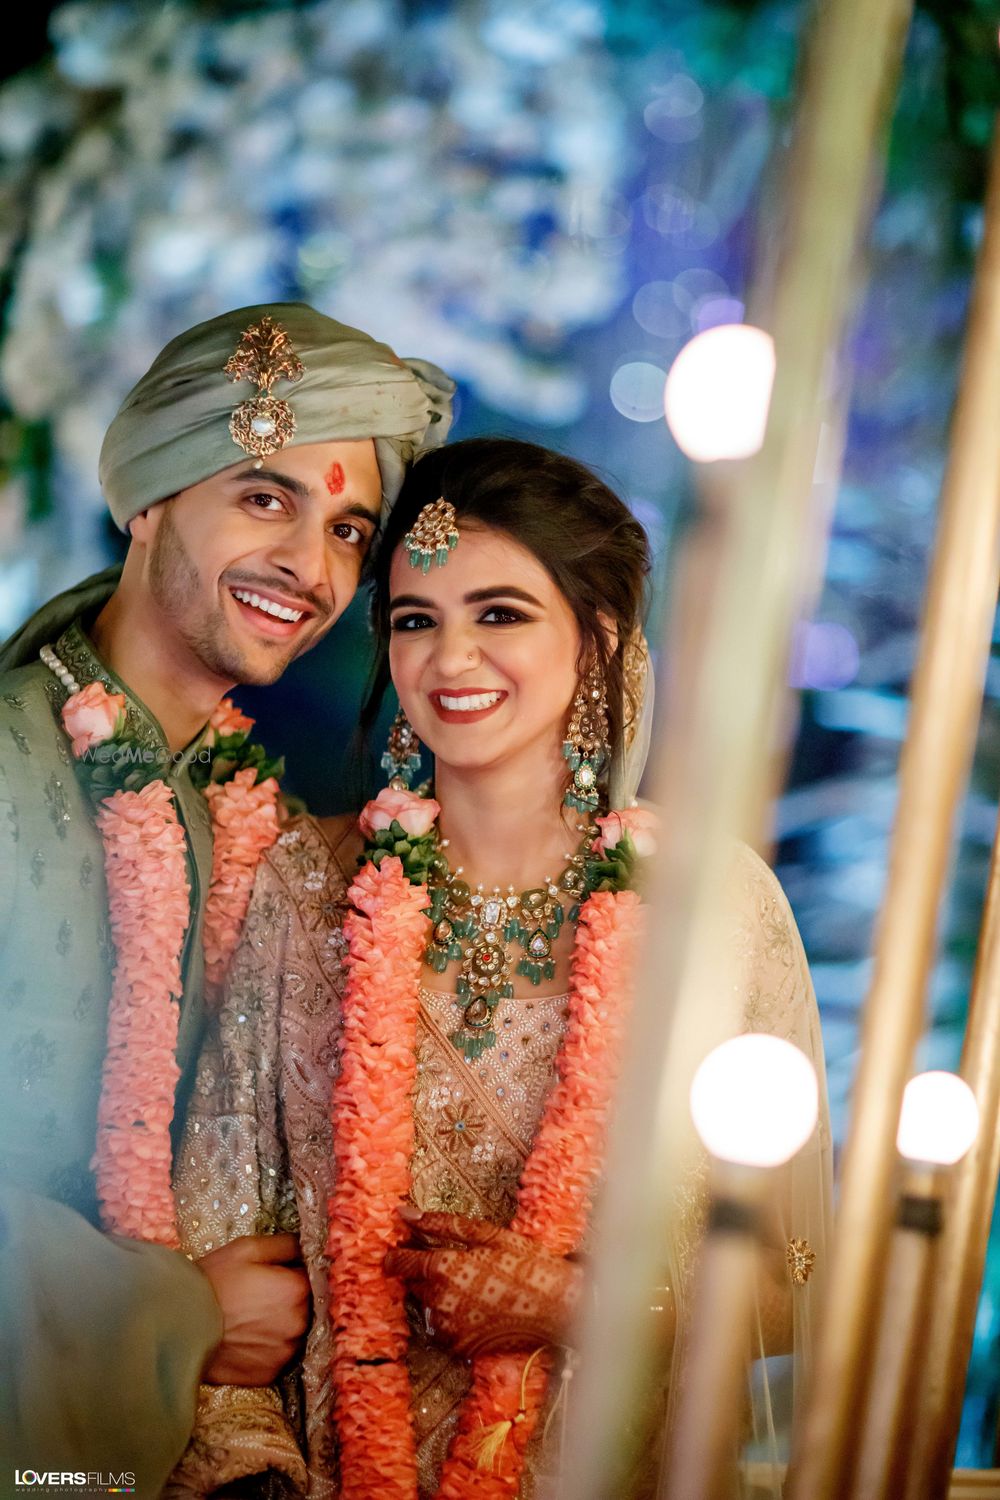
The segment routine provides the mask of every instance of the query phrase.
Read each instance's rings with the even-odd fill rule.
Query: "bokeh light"
[[[935,1070],[917,1075],[907,1083],[904,1093],[897,1136],[897,1146],[901,1155],[913,1162],[936,1165],[952,1165],[961,1159],[972,1146],[979,1129],[979,1111],[974,1094],[966,1082],[954,1073]]]
[[[711,1051],[697,1069],[690,1091],[691,1115],[701,1140],[712,1155],[727,1162],[756,1167],[775,1167],[790,1159],[807,1142],[815,1127],[818,1111],[818,1087],[815,1069],[801,1049],[778,1037],[760,1032],[733,1037]]]
[[[670,338],[680,338],[688,334],[690,325],[687,313],[679,307],[674,294],[674,285],[671,281],[655,280],[640,286],[634,295],[632,309],[635,320],[643,330],[657,337]]]
[[[643,111],[644,123],[652,135],[665,142],[673,144],[684,143],[697,139],[702,129],[701,115],[705,95],[693,78],[683,73],[676,73],[658,89],[656,95]]]
[[[632,421],[639,422],[657,421],[661,418],[665,375],[664,369],[652,363],[643,361],[630,361],[619,366],[611,379],[609,392],[612,403],[620,414]]]
[[[800,689],[833,690],[847,686],[857,675],[860,663],[860,652],[857,640],[848,628],[836,622],[813,621],[800,623],[794,637],[789,678],[791,685]]]
[[[723,324],[698,334],[685,345],[672,364],[665,386],[665,410],[670,431],[681,450],[693,461],[706,462],[749,457],[760,449],[764,437],[775,369],[774,345],[770,335],[750,324]]]

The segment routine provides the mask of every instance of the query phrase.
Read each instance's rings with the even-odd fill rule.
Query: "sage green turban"
[[[450,426],[454,384],[437,366],[418,360],[400,360],[388,346],[301,303],[282,303],[237,309],[191,328],[170,342],[127,396],[104,438],[99,469],[102,488],[115,521],[123,531],[134,516],[154,503],[202,481],[250,456],[266,456],[287,446],[353,439],[374,438],[386,508],[394,502],[409,464],[423,452],[444,442]]]

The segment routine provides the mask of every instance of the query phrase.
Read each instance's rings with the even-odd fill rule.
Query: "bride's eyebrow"
[[[516,599],[539,608],[543,608],[542,602],[528,592],[518,587],[502,585],[489,588],[476,590],[466,594],[464,598],[466,603],[482,602],[500,597]]]
[[[424,597],[408,594],[404,594],[391,599],[389,608],[394,609],[400,607],[433,608],[433,601]]]
[[[516,586],[498,586],[475,590],[464,595],[464,603],[477,603],[500,598],[516,599],[540,609],[544,607],[541,601],[528,592]],[[390,600],[390,610],[401,607],[422,608],[434,608],[434,601],[426,597],[409,594],[402,594]]]

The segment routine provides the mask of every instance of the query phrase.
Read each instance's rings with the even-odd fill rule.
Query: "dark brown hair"
[[[620,498],[583,464],[558,453],[520,440],[478,437],[432,451],[412,468],[404,483],[371,566],[372,616],[377,652],[372,684],[361,712],[361,732],[369,735],[389,682],[389,574],[393,554],[425,505],[441,497],[454,505],[460,531],[463,520],[501,531],[530,551],[545,568],[573,610],[581,635],[580,671],[596,652],[607,686],[611,754],[621,746],[627,716],[637,705],[628,704],[623,652],[644,614],[645,584],[650,562],[647,534]],[[612,651],[601,623],[601,614],[613,623],[618,641]]]

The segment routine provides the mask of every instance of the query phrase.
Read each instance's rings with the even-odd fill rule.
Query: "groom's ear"
[[[158,501],[142,510],[132,517],[128,524],[128,529],[131,540],[147,547],[155,536],[162,514],[162,507],[167,501]]]

